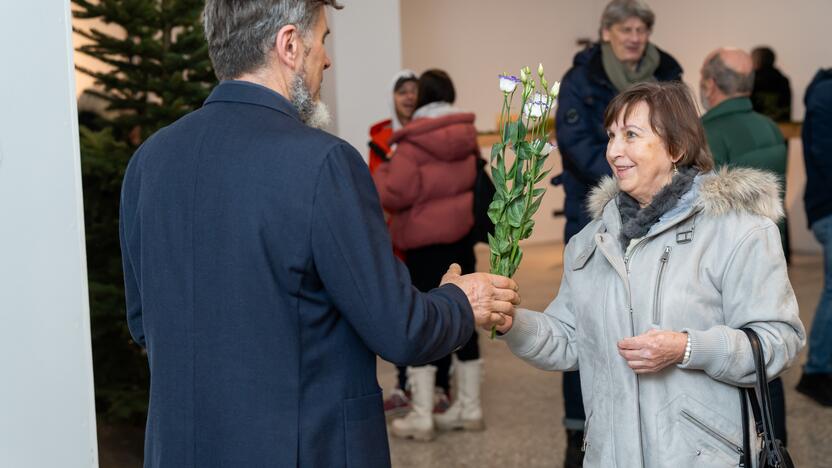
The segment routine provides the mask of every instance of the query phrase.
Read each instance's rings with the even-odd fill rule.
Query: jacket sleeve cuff
[[[679,364],[678,367],[684,369],[693,369],[702,370],[713,377],[718,376],[730,360],[729,345],[728,338],[722,329],[717,327],[707,330],[701,330],[683,329],[682,331],[687,333],[690,339],[691,347],[690,360],[685,364]]]
[[[473,333],[476,325],[475,322],[472,307],[465,292],[455,284],[449,283],[436,288],[434,291],[439,291],[451,302],[459,305],[463,313],[463,320],[470,329],[470,331],[464,332],[468,335]]]
[[[539,319],[544,316],[540,313],[524,309],[516,309],[511,329],[499,338],[506,342],[512,352],[517,355],[525,355],[533,345],[537,338],[539,329]]]

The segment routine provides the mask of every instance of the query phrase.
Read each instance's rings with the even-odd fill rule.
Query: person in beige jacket
[[[742,451],[742,419],[739,386],[751,386],[755,377],[750,345],[741,328],[754,328],[762,341],[769,377],[777,376],[792,363],[805,342],[805,333],[788,277],[776,222],[783,215],[775,175],[748,168],[712,170],[713,164],[689,89],[680,83],[642,83],[614,98],[604,116],[609,139],[606,157],[614,176],[603,180],[592,193],[588,208],[594,220],[568,243],[564,256],[564,275],[556,299],[541,313],[521,309],[499,330],[514,355],[543,370],[579,370],[587,416],[584,467],[737,467]]]

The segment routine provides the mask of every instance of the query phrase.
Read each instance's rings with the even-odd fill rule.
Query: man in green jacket
[[[701,70],[700,97],[706,112],[702,118],[707,140],[717,168],[727,165],[768,170],[778,175],[783,185],[782,197],[785,193],[787,154],[786,142],[778,126],[769,118],[752,110],[750,95],[754,80],[752,59],[748,53],[739,49],[721,48],[708,55]],[[789,258],[787,224],[784,218],[779,225],[785,256]]]
[[[747,52],[734,48],[720,48],[707,55],[701,70],[700,95],[702,104],[706,111],[702,118],[708,144],[712,152],[717,169],[723,166],[749,167],[774,172],[782,183],[781,203],[784,197],[787,150],[785,140],[778,126],[769,118],[753,110],[750,95],[754,82],[753,61]],[[777,378],[769,384],[773,409],[775,435],[785,445],[787,441],[785,422],[785,404],[781,379]],[[786,218],[778,224],[784,253],[788,260]]]

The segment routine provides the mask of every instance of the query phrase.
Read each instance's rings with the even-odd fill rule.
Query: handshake
[[[520,304],[520,297],[518,293],[518,286],[514,280],[502,276],[486,273],[476,273],[461,275],[461,268],[457,263],[453,263],[443,277],[440,285],[453,284],[460,288],[466,295],[472,308],[476,325],[488,330],[494,325],[499,332],[504,332],[511,328],[514,306]]]

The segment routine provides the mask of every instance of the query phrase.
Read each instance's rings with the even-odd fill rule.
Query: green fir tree
[[[81,20],[96,19],[119,32],[111,34],[86,25],[90,22],[82,21],[74,31],[92,42],[76,49],[108,66],[109,70],[99,71],[81,67],[76,68],[95,79],[95,89],[86,91],[107,102],[107,113],[81,120],[80,135],[85,213],[87,255],[97,412],[108,421],[142,421],[146,412],[148,380],[147,362],[142,350],[131,339],[127,328],[118,232],[119,198],[121,183],[129,159],[142,141],[160,128],[201,106],[215,83],[200,20],[204,0],[72,0],[74,18]]]

